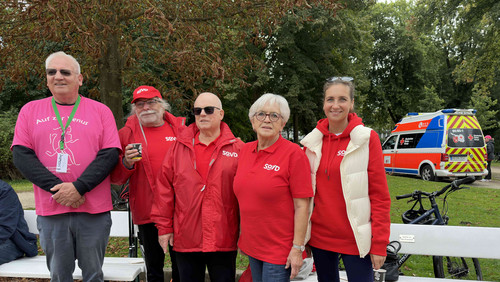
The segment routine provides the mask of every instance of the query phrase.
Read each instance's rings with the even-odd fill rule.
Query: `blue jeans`
[[[40,236],[40,243],[46,255],[47,265],[50,271],[51,279],[52,282],[60,282],[73,281],[72,275],[75,268],[75,259],[78,259],[78,265],[82,270],[83,282],[103,281],[103,277],[102,266],[110,232],[111,222],[111,217],[110,212],[106,212],[98,214],[78,213],[71,213],[49,216],[37,216],[37,226]]]
[[[274,264],[262,261],[254,258],[248,255],[252,276],[253,282],[286,282],[290,281],[291,267],[285,270],[285,265]]]
[[[0,265],[14,260],[23,256],[24,256],[24,252],[19,249],[16,245],[11,239],[7,239],[4,243],[0,244]]]
[[[349,282],[373,282],[373,272],[371,260],[369,254],[364,258],[360,258],[359,255],[350,255],[342,254],[317,248],[311,246],[318,279],[319,282],[323,282],[340,281],[339,274],[339,255],[341,256],[345,266],[348,279]]]

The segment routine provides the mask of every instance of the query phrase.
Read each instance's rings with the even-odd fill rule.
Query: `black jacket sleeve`
[[[27,179],[42,189],[53,194],[55,193],[49,190],[58,184],[62,183],[64,182],[47,169],[40,161],[33,150],[27,147],[20,145],[15,145],[12,150],[13,152],[13,160],[14,164],[17,168],[23,175]]]
[[[103,181],[110,173],[114,168],[118,161],[119,153],[120,152],[118,148],[107,148],[99,151],[96,157],[89,165],[82,174],[73,184],[81,196],[90,191]]]

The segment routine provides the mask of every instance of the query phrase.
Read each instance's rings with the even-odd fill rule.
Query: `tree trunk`
[[[99,84],[101,101],[109,107],[114,115],[117,128],[120,129],[124,124],[122,101],[122,64],[119,49],[119,42],[116,34],[111,33],[107,35],[107,44],[103,48],[102,56],[99,61]]]

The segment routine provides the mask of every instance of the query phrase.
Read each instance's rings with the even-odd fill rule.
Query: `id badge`
[[[57,158],[56,172],[62,173],[66,173],[67,172],[68,160],[68,154],[62,153],[58,153]]]

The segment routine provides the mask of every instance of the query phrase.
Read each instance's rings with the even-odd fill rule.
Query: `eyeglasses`
[[[208,106],[203,108],[197,107],[196,107],[192,109],[192,113],[195,115],[200,115],[202,111],[203,109],[207,115],[209,115],[213,114],[215,109],[221,110],[220,109],[220,108],[213,106]]]
[[[328,82],[332,82],[340,80],[341,81],[346,82],[350,82],[354,80],[354,78],[350,77],[339,77],[335,76],[333,77],[327,78],[326,81]]]
[[[155,99],[150,99],[152,100],[142,101],[135,102],[135,106],[140,109],[142,109],[145,105],[146,104],[150,107],[154,105],[159,102],[159,101]]]
[[[255,118],[259,121],[264,121],[268,115],[271,122],[275,122],[279,120],[281,117],[281,115],[277,113],[273,112],[269,113],[262,112],[258,112],[254,114]]]
[[[62,75],[66,77],[71,76],[72,72],[70,70],[64,69],[56,70],[58,69],[46,69],[46,74],[50,76],[53,76],[57,74],[57,72],[58,70],[61,74]]]

